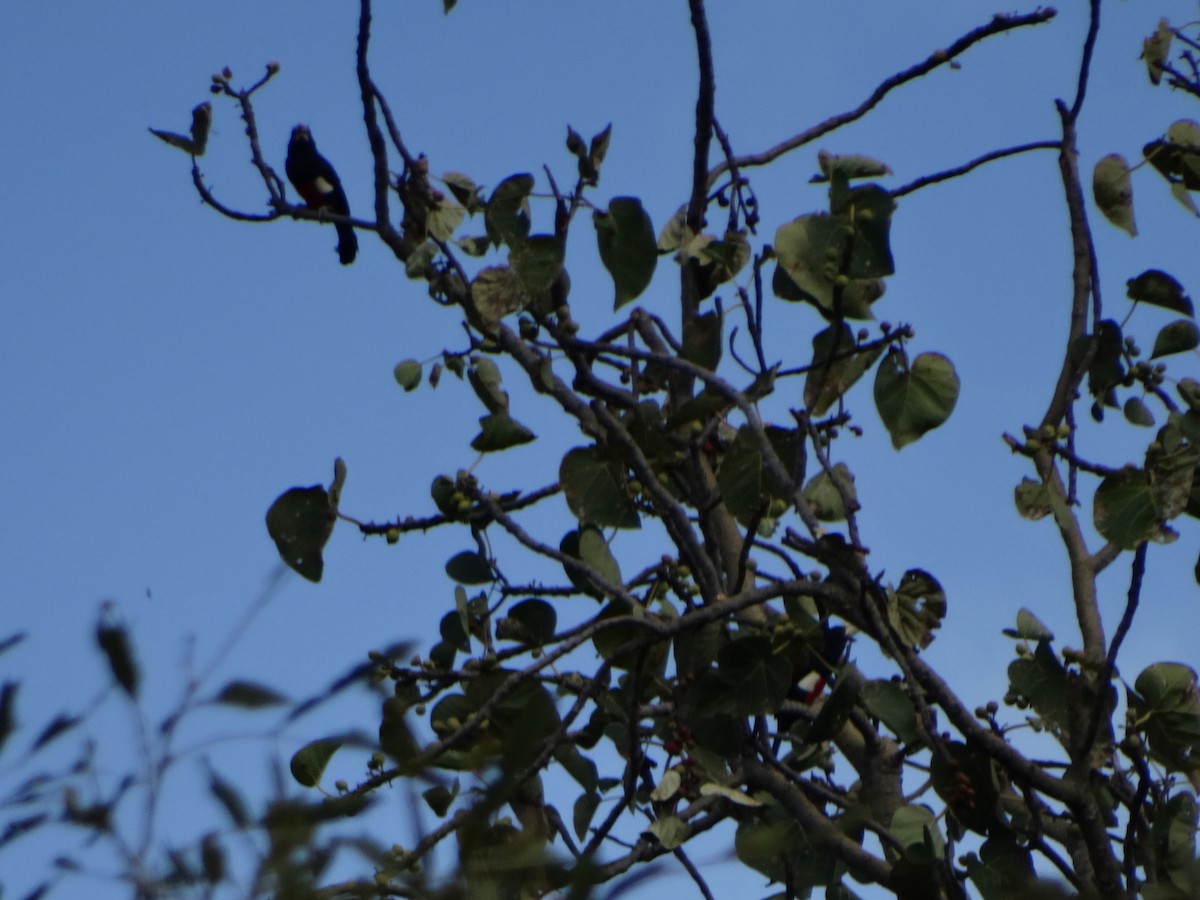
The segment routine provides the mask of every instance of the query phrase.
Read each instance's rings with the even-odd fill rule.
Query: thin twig
[[[985,153],[966,163],[943,171],[920,177],[899,188],[891,191],[893,198],[900,197],[927,186],[961,176],[989,162],[1030,151],[1048,149],[1057,150],[1061,149],[1061,141],[1037,141]]]
[[[862,118],[894,89],[948,63],[975,44],[991,36],[1025,26],[1041,24],[1057,15],[1054,9],[1041,9],[1029,14],[1012,16],[1000,15],[993,17],[992,21],[969,32],[944,49],[936,50],[923,61],[886,79],[878,85],[868,98],[851,110],[835,115],[818,124],[783,141],[766,151],[736,158],[736,164],[743,168],[766,165],[779,157],[847,124]],[[709,172],[709,185],[729,168],[727,163],[722,163]]]

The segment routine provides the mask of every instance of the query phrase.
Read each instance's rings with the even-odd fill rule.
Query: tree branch
[[[994,35],[1026,26],[1044,23],[1057,15],[1055,10],[1047,8],[1024,15],[995,15],[992,21],[969,32],[944,49],[935,51],[923,61],[886,79],[861,103],[851,110],[833,116],[818,124],[783,141],[766,151],[736,158],[736,165],[742,168],[765,165],[785,154],[862,117],[880,102],[894,89],[948,63],[976,43]],[[711,184],[728,169],[728,163],[722,163],[710,171],[707,184]]]
[[[989,162],[1027,152],[1046,149],[1061,149],[1061,141],[1037,141],[989,152],[961,165],[943,171],[918,178],[901,187],[890,192],[894,198],[903,196],[927,186],[964,175]]]

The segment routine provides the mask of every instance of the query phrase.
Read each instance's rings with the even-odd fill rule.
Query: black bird
[[[329,162],[317,152],[310,130],[306,125],[297,125],[291,133],[285,167],[288,178],[310,209],[319,211],[323,210],[342,216],[349,216],[350,212],[346,196],[337,173]],[[358,246],[357,238],[353,227],[347,223],[339,222],[335,224],[338,236],[338,252],[340,261],[344,266],[352,263],[356,257]]]

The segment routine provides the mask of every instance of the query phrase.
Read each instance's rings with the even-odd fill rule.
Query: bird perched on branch
[[[297,125],[291,133],[285,167],[288,178],[310,209],[317,211],[326,211],[342,216],[349,216],[350,212],[347,199],[338,176],[330,163],[318,153],[309,128],[304,125]],[[347,223],[339,222],[335,224],[338,236],[338,252],[340,261],[344,266],[352,263],[356,257],[358,246],[357,238],[353,227]]]

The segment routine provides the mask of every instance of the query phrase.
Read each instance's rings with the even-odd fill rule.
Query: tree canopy
[[[884,148],[826,150],[825,142],[1000,40],[1007,67],[1022,66],[1022,40],[1056,24],[1052,8],[990,16],[881,77],[857,102],[760,146],[743,146],[727,122],[705,2],[687,0],[696,65],[692,144],[676,157],[678,205],[660,211],[606,176],[622,123],[565,124],[565,141],[511,172],[456,172],[420,143],[421,114],[395,100],[412,86],[377,81],[375,59],[397,38],[374,30],[372,0],[360,0],[353,64],[367,165],[341,159],[316,125],[295,128],[285,165],[258,126],[288,68],[271,61],[249,82],[219,70],[182,131],[152,127],[153,136],[190,157],[194,191],[220,217],[275,228],[297,221],[339,250],[342,264],[380,252],[405,273],[404,301],[431,303],[459,328],[446,346],[409,333],[393,373],[398,391],[448,399],[403,421],[412,440],[454,422],[467,437],[430,472],[428,497],[404,497],[399,515],[345,494],[357,475],[314,413],[313,440],[329,447],[330,469],[278,490],[264,526],[285,565],[315,584],[336,564],[336,539],[354,529],[380,550],[452,534],[453,552],[422,557],[453,585],[429,603],[441,611],[438,634],[416,634],[393,620],[328,689],[298,701],[258,679],[193,685],[156,731],[165,739],[203,704],[282,712],[289,725],[353,692],[371,692],[376,715],[347,731],[314,734],[290,751],[289,770],[259,807],[243,798],[226,771],[207,772],[209,794],[226,821],[185,847],[126,841],[121,810],[175,768],[169,742],[146,741],[144,768],[109,786],[84,763],[72,773],[38,771],[39,751],[74,731],[84,717],[63,712],[33,738],[20,767],[36,774],[7,800],[4,845],[65,821],[114,849],[137,896],[424,897],[618,896],[672,865],[701,897],[719,896],[695,848],[726,847],[769,896],[1028,897],[1188,897],[1200,893],[1195,843],[1200,707],[1195,669],[1172,658],[1121,666],[1156,554],[1200,515],[1200,383],[1191,372],[1200,338],[1184,272],[1102,270],[1102,230],[1133,236],[1164,208],[1133,203],[1158,191],[1200,216],[1200,123],[1180,117],[1150,134],[1104,133],[1122,142],[1085,167],[1079,142],[1102,112],[1090,104],[1102,10],[1097,0],[1074,42],[1071,90],[1053,103],[1053,133],[1019,136],[954,163],[898,178]],[[902,461],[960,415],[981,416],[1025,472],[1002,492],[1069,574],[1040,597],[1008,597],[1001,696],[978,699],[935,654],[944,624],[971,614],[971,601],[944,586],[938,557],[897,560],[872,514],[907,475]],[[977,342],[1003,345],[1014,369],[1028,363],[1025,331],[1052,335],[1053,354],[1035,361],[1044,381],[999,409],[971,409],[961,367],[976,347],[927,344],[924,325],[888,287],[911,253],[936,262],[940,235],[900,239],[906,205],[949,184],[963,185],[1015,160],[1034,161],[1056,194],[1031,196],[1031,219],[1051,220],[1066,278]],[[1176,91],[1183,117],[1200,94],[1200,28],[1166,19],[1123,49],[1144,59],[1145,91]],[[143,685],[134,632],[106,608],[94,633],[118,691],[136,705]],[[219,142],[236,142],[235,117],[243,123],[252,179],[233,197],[205,174],[206,154]],[[980,527],[979,496],[910,511],[910,529],[937,517],[965,530]],[[988,233],[987,213],[964,201],[945,229],[975,228],[993,254],[1008,254],[1007,235]],[[392,834],[371,811],[417,808],[435,823]],[[867,473],[855,462],[863,443],[885,444],[894,470]],[[0,738],[11,736],[18,683],[0,691]],[[355,779],[326,774],[344,756],[357,759]],[[1008,477],[983,460],[972,469],[980,483]]]

